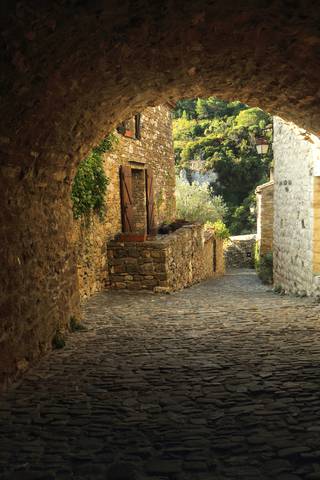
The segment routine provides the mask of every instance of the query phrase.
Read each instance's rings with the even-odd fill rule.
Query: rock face
[[[155,240],[135,243],[111,241],[108,246],[110,287],[117,289],[140,290],[144,289],[159,292],[170,292],[181,289],[205,279],[224,274],[223,240],[215,239],[210,232],[204,232],[203,225],[184,226],[172,234],[159,236]]]
[[[85,298],[108,285],[108,274],[107,243],[117,234],[122,231],[121,220],[120,180],[119,171],[121,165],[127,165],[132,169],[133,201],[135,227],[136,233],[145,233],[146,225],[146,215],[145,176],[146,169],[150,169],[153,173],[154,195],[155,207],[154,212],[156,225],[164,221],[171,222],[175,217],[175,175],[174,156],[172,138],[172,124],[170,107],[166,105],[146,108],[141,115],[140,139],[127,138],[120,134],[116,134],[119,142],[112,151],[104,154],[104,168],[109,181],[106,197],[106,212],[104,221],[100,222],[97,217],[93,217],[92,222],[89,226],[80,221],[75,221],[74,226],[76,241],[77,265],[79,288],[81,298]]]
[[[0,72],[1,118],[0,144],[1,156],[0,186],[1,190],[1,263],[0,296],[2,320],[0,329],[1,379],[14,375],[20,365],[25,365],[44,351],[54,330],[68,324],[69,316],[77,313],[79,301],[70,199],[71,184],[78,163],[119,121],[149,106],[184,97],[217,95],[227,99],[238,99],[289,119],[316,132],[320,131],[319,86],[319,40],[320,6],[309,0],[300,3],[277,0],[273,2],[231,1],[222,0],[189,2],[153,1],[142,0],[131,8],[131,3],[112,0],[42,2],[1,2],[1,46],[2,56]]]
[[[274,122],[274,141],[273,145],[275,168],[274,201],[275,218],[274,223],[274,284],[280,286],[286,291],[303,295],[319,295],[320,291],[318,282],[320,271],[319,257],[318,257],[320,233],[319,224],[319,183],[320,177],[314,175],[319,174],[316,170],[320,155],[320,141],[318,137],[309,134],[292,123],[285,122],[276,116]]]

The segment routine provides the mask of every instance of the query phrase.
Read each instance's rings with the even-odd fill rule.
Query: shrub
[[[65,343],[65,338],[63,334],[59,331],[57,331],[52,340],[52,348],[55,349],[60,349],[64,348],[66,341]]]
[[[268,252],[260,257],[258,264],[257,272],[259,277],[264,284],[272,284],[273,282],[273,256],[272,252]]]
[[[257,240],[255,243],[253,255],[254,259],[254,265],[255,269],[257,272],[258,273],[260,265],[260,255],[259,244]]]
[[[183,218],[189,221],[195,222],[196,221],[204,223],[208,221],[213,223],[223,218],[227,211],[227,208],[221,197],[211,197],[208,187],[208,184],[203,184],[201,185],[195,182],[191,184],[184,182],[179,178],[177,178],[176,187],[176,196],[177,214],[179,218]]]
[[[230,233],[229,230],[225,224],[222,220],[218,220],[214,223],[210,222],[206,222],[205,227],[208,229],[213,230],[215,236],[221,239],[226,239],[230,237]]]
[[[69,327],[71,332],[81,331],[85,331],[86,329],[79,321],[75,316],[71,316],[70,318],[70,322]]]

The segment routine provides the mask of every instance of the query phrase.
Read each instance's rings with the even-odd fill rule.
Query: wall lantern
[[[261,137],[257,137],[255,140],[256,148],[259,155],[263,155],[268,153],[269,145],[268,141],[265,138]]]

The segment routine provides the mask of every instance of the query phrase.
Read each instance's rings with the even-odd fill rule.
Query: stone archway
[[[48,2],[26,0],[22,2],[3,2],[1,19],[3,63],[0,70],[1,100],[1,122],[0,147],[2,154],[1,183],[1,304],[2,320],[0,328],[1,381],[21,370],[46,350],[57,327],[66,324],[79,305],[71,231],[70,186],[78,162],[118,121],[148,105],[185,96],[202,96],[215,95],[256,105],[308,128],[316,133],[320,131],[318,68],[320,51],[319,21],[320,9],[316,0],[289,0],[259,1],[243,0],[239,2],[199,0],[195,2],[131,0],[121,2],[101,0],[64,0]]]

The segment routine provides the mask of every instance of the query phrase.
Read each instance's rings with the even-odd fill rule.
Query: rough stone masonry
[[[91,224],[87,225],[80,221],[74,221],[74,234],[75,250],[77,254],[77,269],[80,295],[83,299],[109,285],[108,252],[107,243],[122,231],[119,169],[121,165],[127,165],[132,169],[134,182],[133,195],[133,203],[137,224],[136,228],[145,234],[146,222],[145,172],[149,168],[153,173],[154,182],[155,225],[165,221],[169,222],[175,219],[175,173],[172,131],[171,107],[167,105],[161,105],[156,107],[150,107],[141,112],[140,119],[140,138],[129,138],[115,132],[118,142],[112,150],[104,155],[104,168],[109,181],[106,197],[106,213],[103,222],[93,215]]]
[[[316,260],[319,249],[320,230],[318,226],[319,212],[319,177],[315,176],[316,161],[320,158],[320,139],[291,123],[275,117],[274,122],[274,139],[273,146],[275,167],[274,194],[274,284],[288,292],[304,295],[320,295],[319,277],[320,269]]]
[[[0,295],[1,309],[0,342],[0,383],[35,360],[49,348],[56,329],[67,327],[71,315],[79,315],[79,296],[70,199],[71,184],[79,162],[109,132],[123,119],[149,106],[184,97],[217,95],[227,99],[238,99],[294,121],[316,133],[320,131],[319,86],[319,45],[320,5],[311,0],[301,2],[278,0],[272,2],[244,0],[237,3],[230,0],[183,2],[141,0],[130,9],[131,3],[112,0],[43,2],[27,0],[1,3],[0,27],[1,31],[0,106],[1,123],[0,132],[1,167],[0,176],[1,201],[0,218]]]

